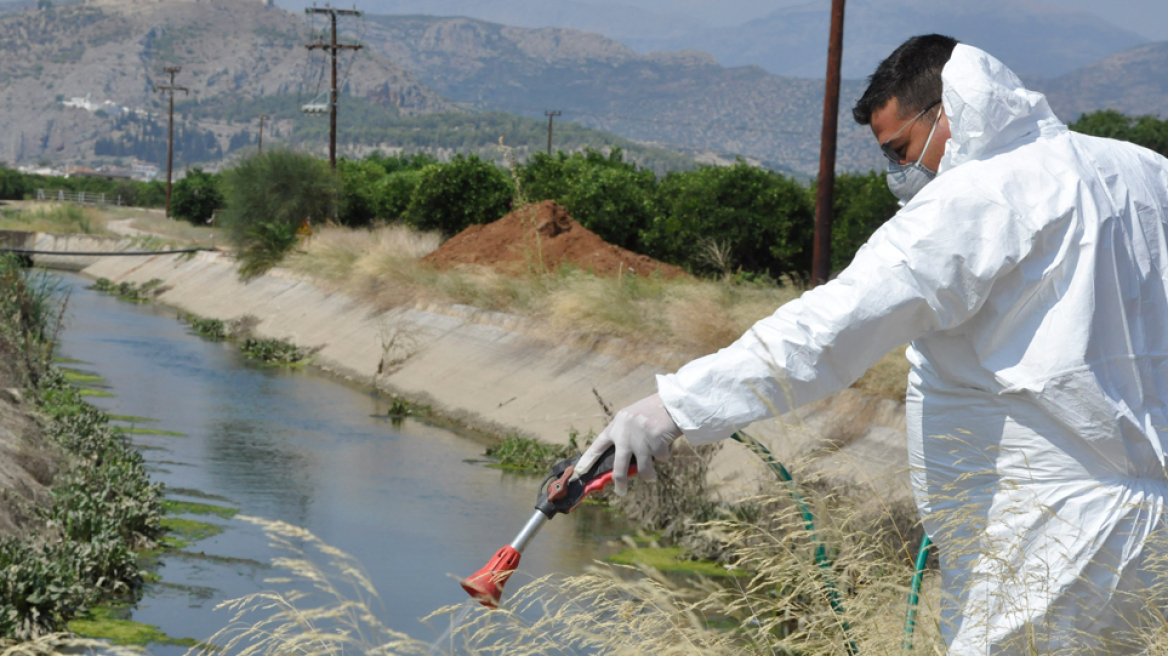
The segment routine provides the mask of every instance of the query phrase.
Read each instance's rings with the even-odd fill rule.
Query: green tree
[[[1083,115],[1069,126],[1071,129],[1087,135],[1111,138],[1131,142],[1150,149],[1164,156],[1168,156],[1168,119],[1162,120],[1154,116],[1129,117],[1115,110],[1104,110]]]
[[[222,214],[222,222],[233,242],[239,248],[240,273],[244,278],[258,275],[278,264],[297,242],[297,231],[303,222],[319,224],[332,218],[337,188],[336,179],[325,161],[308,154],[282,150],[270,150],[261,155],[250,157],[223,174],[226,209]]]
[[[340,195],[338,214],[338,219],[341,224],[354,227],[368,225],[378,218],[378,196],[379,184],[386,175],[385,169],[371,160],[355,161],[342,158],[338,161],[337,172]]]
[[[510,210],[513,193],[512,181],[505,172],[493,164],[482,160],[475,155],[458,155],[448,164],[430,164],[421,170],[419,183],[403,217],[406,222],[421,230],[438,230],[449,236],[457,233],[473,224],[489,223],[499,219]]]
[[[748,272],[777,276],[783,273],[808,271],[809,265],[810,238],[813,226],[813,207],[806,189],[794,181],[776,173],[752,167],[740,160],[731,167],[706,167],[690,172],[670,174],[661,182],[657,196],[658,214],[642,238],[648,254],[685,267],[695,273],[723,273],[738,267]]]
[[[171,209],[175,217],[197,225],[207,224],[216,210],[223,207],[224,201],[217,176],[196,167],[191,169],[184,178],[176,182],[173,187]]]
[[[422,179],[422,171],[413,169],[400,169],[385,176],[378,182],[376,192],[376,206],[377,216],[387,221],[395,221],[401,219],[408,209],[410,202]]]
[[[551,199],[563,205],[572,217],[607,241],[632,250],[640,250],[640,234],[650,226],[653,216],[653,199],[658,181],[652,171],[638,169],[635,164],[624,162],[622,150],[615,148],[607,155],[592,149],[568,155],[562,151],[551,157],[543,153],[536,154],[521,170],[520,177],[526,199],[533,202]]]
[[[833,199],[833,215],[831,249],[831,270],[839,271],[848,266],[857,251],[873,233],[899,210],[898,201],[888,188],[885,173],[872,171],[865,174],[845,173],[836,175]],[[815,189],[812,185],[810,198],[814,198]]]
[[[22,200],[26,194],[32,192],[32,186],[28,177],[18,171],[10,169],[0,165],[0,200]]]

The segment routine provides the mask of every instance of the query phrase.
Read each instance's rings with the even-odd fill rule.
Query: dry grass
[[[483,267],[465,267],[441,273],[418,260],[439,246],[439,237],[431,233],[418,233],[398,224],[366,230],[326,228],[319,231],[285,264],[294,270],[385,309],[434,303],[453,303],[532,317],[546,323],[550,335],[571,333],[588,337],[610,336],[692,357],[715,351],[739,337],[749,326],[801,292],[796,285],[735,284],[731,282],[630,276],[602,278],[566,266],[555,272],[504,275]]]
[[[113,234],[105,230],[106,218],[100,209],[69,204],[50,203],[8,202],[0,210],[0,230],[14,230],[59,233],[105,235]]]
[[[729,561],[747,570],[749,575],[718,583],[702,580],[683,586],[651,569],[598,565],[582,576],[546,577],[507,592],[502,609],[491,612],[470,601],[438,610],[426,619],[433,627],[449,627],[435,643],[427,643],[388,628],[377,614],[380,603],[368,578],[354,558],[325,544],[309,532],[287,524],[250,517],[240,518],[263,527],[273,546],[288,555],[272,562],[287,575],[268,580],[273,590],[226,602],[217,607],[232,613],[224,628],[197,651],[208,656],[217,651],[248,656],[273,656],[287,654],[644,654],[847,654],[849,641],[855,640],[863,654],[900,653],[906,585],[911,575],[908,565],[881,552],[872,531],[857,531],[845,522],[826,528],[835,556],[833,567],[825,570],[815,562],[814,545],[787,496],[752,499],[752,506],[766,511],[766,517],[732,518],[710,524],[707,531],[730,546]],[[918,654],[937,653],[933,594],[926,594],[919,616]],[[845,615],[832,611],[824,591],[828,579],[841,593]]]
[[[905,356],[906,346],[901,346],[891,351],[869,369],[853,386],[862,391],[881,397],[903,402],[906,396],[908,377],[910,366]]]
[[[109,220],[129,220],[129,227],[179,243],[202,247],[224,246],[227,242],[226,234],[224,230],[206,226],[196,226],[186,221],[166,218],[164,210],[126,207],[106,207],[104,211]]]

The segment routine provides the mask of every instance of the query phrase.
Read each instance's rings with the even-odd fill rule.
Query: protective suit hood
[[[969,161],[988,158],[1034,141],[1041,134],[1067,130],[1065,126],[1052,112],[1044,95],[1025,89],[1019,78],[1001,62],[987,53],[974,47],[959,43],[942,72],[944,109],[949,120],[951,136],[939,168],[942,172]]]

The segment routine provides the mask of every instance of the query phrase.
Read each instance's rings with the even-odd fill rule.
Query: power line
[[[164,67],[164,71],[170,75],[170,84],[156,87],[159,91],[169,92],[168,150],[167,163],[166,205],[165,216],[169,219],[170,215],[172,181],[173,155],[173,135],[174,95],[177,90],[189,94],[187,87],[175,86],[174,81],[175,75],[182,70],[180,66]]]
[[[656,124],[733,131],[813,136],[817,133],[804,130],[785,130],[753,127],[747,126],[735,126],[713,123],[706,124],[647,118],[616,114],[593,112],[571,109],[561,110],[571,115]],[[484,110],[501,109],[506,109],[532,111],[544,111],[542,107],[489,103],[471,103],[475,108]]]
[[[330,112],[330,129],[329,158],[330,168],[335,171],[336,167],[337,106],[338,100],[337,73],[337,55],[339,51],[348,50],[356,51],[364,47],[360,44],[339,44],[337,40],[337,16],[360,16],[364,14],[356,9],[345,10],[329,7],[319,8],[314,6],[305,10],[307,14],[327,14],[331,22],[331,42],[325,43],[322,37],[316,43],[307,44],[306,48],[310,51],[319,49],[328,51],[331,55],[331,80],[329,108]]]

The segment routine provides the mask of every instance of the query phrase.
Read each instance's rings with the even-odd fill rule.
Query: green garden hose
[[[921,541],[916,561],[908,599],[908,608],[906,616],[904,650],[911,651],[913,645],[912,640],[915,624],[920,590],[930,548],[932,543],[928,535],[924,535]]]
[[[792,477],[788,471],[761,442],[740,431],[731,435],[733,439],[755,452],[776,474],[780,480],[788,486],[789,494],[802,515],[805,527],[815,545],[815,561],[818,567],[824,571],[824,589],[831,608],[841,620],[841,625],[847,640],[846,647],[849,655],[854,656],[858,651],[855,642],[850,637],[851,630],[850,623],[842,617],[844,612],[839,597],[838,590],[828,572],[832,567],[825,545],[815,532],[814,517],[805,499],[795,484]]]

